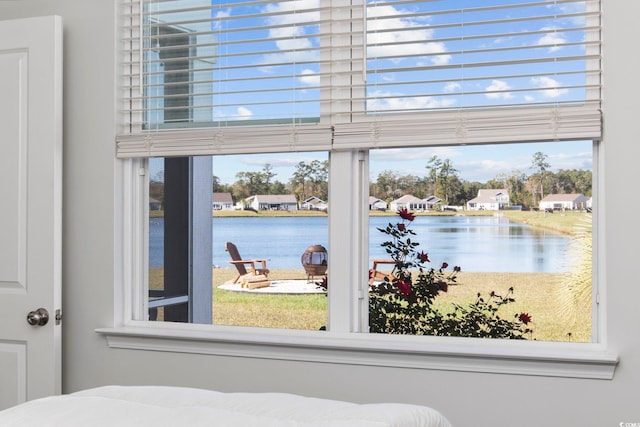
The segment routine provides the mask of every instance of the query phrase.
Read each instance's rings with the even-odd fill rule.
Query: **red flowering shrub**
[[[373,284],[370,288],[369,297],[369,322],[370,332],[377,333],[478,337],[525,339],[525,334],[532,333],[530,329],[524,327],[531,322],[531,316],[527,313],[515,314],[515,321],[504,320],[496,313],[502,305],[515,301],[512,297],[513,287],[506,296],[502,297],[493,292],[487,301],[480,294],[475,303],[465,306],[453,303],[449,309],[441,311],[434,306],[435,298],[442,292],[447,292],[449,285],[455,283],[457,273],[461,271],[460,266],[454,266],[451,272],[445,272],[449,265],[444,261],[439,269],[427,268],[426,263],[430,262],[427,253],[416,249],[419,244],[411,239],[416,234],[407,226],[415,219],[415,215],[403,209],[397,212],[403,222],[395,224],[389,223],[386,228],[378,230],[388,235],[391,239],[382,243],[387,253],[395,263],[394,272],[382,282]]]

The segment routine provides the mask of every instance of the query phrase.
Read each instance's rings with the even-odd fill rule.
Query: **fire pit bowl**
[[[326,249],[321,245],[310,245],[304,252],[301,257],[301,263],[307,274],[308,282],[311,282],[315,276],[322,276],[326,274],[328,261],[328,254]]]

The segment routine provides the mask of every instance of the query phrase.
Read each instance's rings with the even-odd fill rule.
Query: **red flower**
[[[444,262],[443,261],[441,268],[442,269],[446,269],[448,267],[448,263]]]
[[[404,223],[398,223],[397,226],[398,230],[403,231],[404,231],[406,227]]]
[[[406,296],[411,294],[411,285],[410,283],[400,279],[396,281],[396,285],[400,291],[401,294]]]
[[[456,266],[452,269],[456,272],[460,272],[461,271],[461,267],[460,266]]]
[[[439,289],[444,292],[447,292],[448,290],[448,284],[445,282],[440,282],[439,285]]]
[[[398,209],[397,213],[401,218],[409,221],[413,221],[415,219],[415,215],[407,210],[406,208],[403,208],[399,210]]]
[[[429,257],[428,259],[428,254],[423,251],[417,255],[418,259],[422,262],[430,262]]]
[[[527,313],[521,313],[518,317],[518,319],[526,325],[527,324],[531,322],[531,316]]]

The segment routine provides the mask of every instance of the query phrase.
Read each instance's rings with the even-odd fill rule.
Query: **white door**
[[[0,409],[35,398],[61,393],[61,327],[55,315],[61,308],[61,247],[62,103],[62,25],[59,17],[41,17],[0,22]],[[45,322],[43,314],[46,310],[50,318]]]

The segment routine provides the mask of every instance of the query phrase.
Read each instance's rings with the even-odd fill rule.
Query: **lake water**
[[[419,250],[423,250],[429,254],[432,266],[439,267],[442,262],[447,262],[450,266],[459,265],[465,271],[490,272],[559,272],[569,270],[566,251],[569,241],[567,236],[532,228],[525,224],[513,223],[503,217],[467,216],[418,216],[410,227],[418,234],[412,238],[420,243]],[[314,244],[321,244],[330,251],[328,240],[327,217],[233,217],[229,218],[213,218],[213,249],[212,266],[228,267],[230,258],[225,249],[225,242],[230,241],[236,244],[243,258],[269,258],[268,267],[272,269],[292,269],[301,268],[300,257],[307,247]],[[163,267],[164,218],[151,218],[150,223],[149,250],[149,267]],[[376,228],[385,228],[389,222],[397,222],[397,217],[370,217],[370,258],[388,258],[380,244],[389,238]]]

